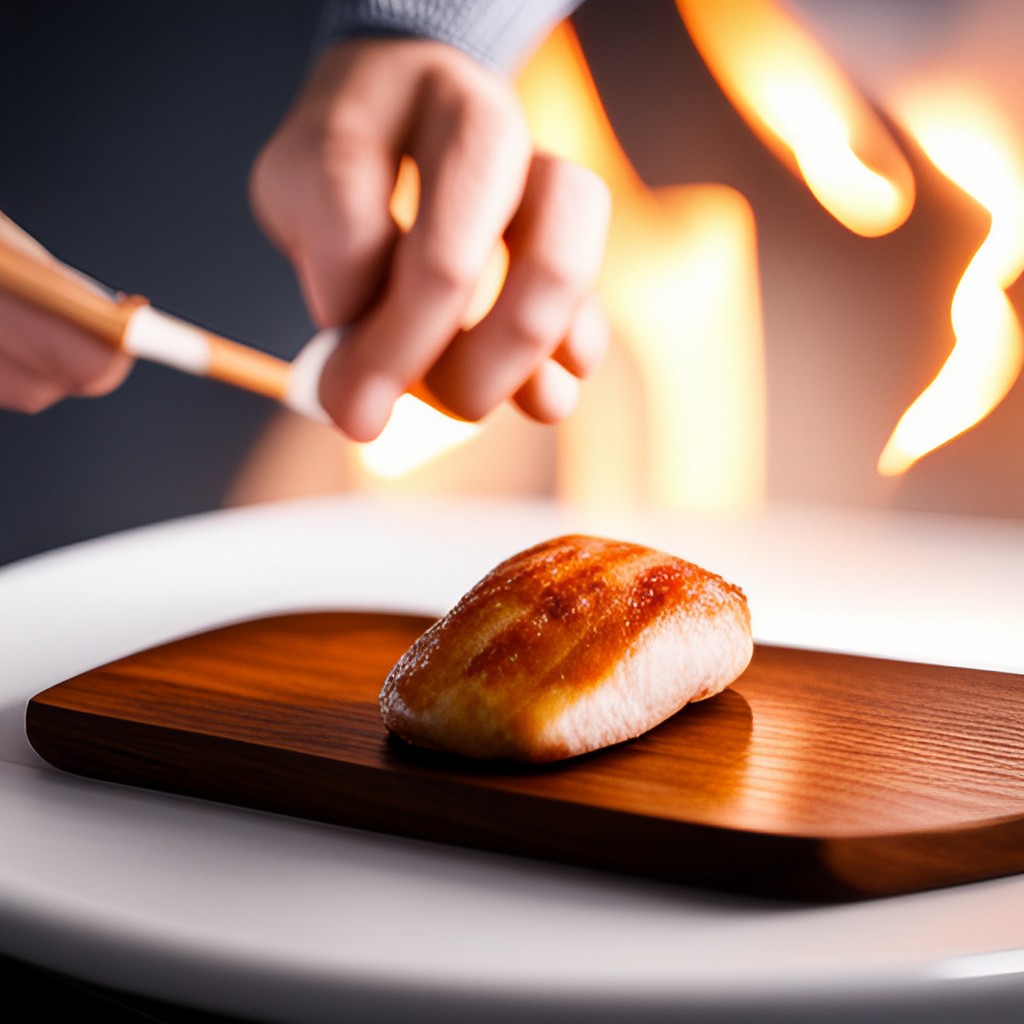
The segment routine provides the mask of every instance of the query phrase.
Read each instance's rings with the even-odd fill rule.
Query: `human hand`
[[[108,393],[120,384],[131,368],[132,360],[57,317],[37,310],[0,289],[0,407],[18,412],[37,413],[71,395],[96,396]],[[62,272],[74,273],[59,264],[43,247],[0,213],[0,244],[23,253],[25,257],[58,266]]]
[[[257,220],[294,265],[312,315],[320,327],[349,325],[346,340],[325,365],[319,394],[324,407],[351,438],[365,442],[381,432],[398,397],[422,380],[449,411],[475,421],[509,398],[535,420],[554,423],[574,407],[579,381],[595,368],[606,347],[606,328],[591,291],[600,267],[610,209],[608,190],[591,170],[533,151],[524,117],[510,83],[452,47],[428,40],[374,40],[343,42],[324,53],[295,104],[254,164],[249,191]],[[505,238],[510,264],[503,288],[489,314],[468,330],[462,328],[467,308],[494,247]],[[416,162],[420,177],[419,213],[409,232],[400,233],[388,209],[401,159],[406,154]]]

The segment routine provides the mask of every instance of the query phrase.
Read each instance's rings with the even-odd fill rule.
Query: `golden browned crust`
[[[575,535],[544,542],[506,560],[489,573],[403,655],[385,682],[379,702],[388,729],[411,743],[474,757],[547,761],[578,754],[635,736],[657,724],[688,702],[712,695],[731,683],[749,662],[752,649],[749,614],[743,591],[718,576],[682,559],[632,543]]]

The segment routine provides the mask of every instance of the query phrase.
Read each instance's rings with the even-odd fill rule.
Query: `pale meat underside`
[[[701,629],[698,624],[670,621],[648,629],[633,648],[593,689],[567,704],[560,715],[538,731],[537,743],[540,748],[566,750],[570,756],[638,737],[689,704],[717,694],[738,676],[749,660],[739,629]]]
[[[388,728],[410,742],[475,757],[543,761],[572,756],[636,737],[693,701],[709,697],[728,686],[744,669],[752,653],[748,614],[743,593],[717,576],[681,560],[640,546],[583,537],[555,539],[508,560],[478,583],[449,614],[419,639],[395,667],[381,694],[381,710]]]

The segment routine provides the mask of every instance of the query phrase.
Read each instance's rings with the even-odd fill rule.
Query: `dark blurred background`
[[[246,184],[251,161],[285,111],[308,66],[321,5],[315,0],[177,0],[60,2],[6,0],[0,9],[0,208],[66,262],[119,289],[146,296],[157,306],[216,331],[290,358],[313,330],[289,267],[258,230],[247,207]],[[225,386],[140,362],[124,387],[103,400],[68,400],[35,417],[0,411],[0,562],[133,525],[215,507],[252,439],[273,409],[268,401]]]

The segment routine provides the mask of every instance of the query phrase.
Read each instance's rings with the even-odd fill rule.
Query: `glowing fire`
[[[907,161],[877,115],[822,48],[771,0],[734,0],[712,3],[702,0],[676,0],[677,7],[705,63],[735,107],[773,151],[797,170],[821,205],[850,230],[867,237],[888,233],[904,222],[914,205],[915,191],[913,176]]]
[[[846,227],[866,237],[894,231],[909,215],[916,197],[911,170],[881,121],[818,45],[771,0],[732,0],[728,3],[676,0],[678,9],[711,73],[754,130],[802,175],[816,199]],[[961,81],[943,88],[934,82],[896,104],[896,111],[937,168],[989,210],[993,219],[991,231],[965,272],[954,297],[951,314],[957,344],[934,380],[901,418],[879,459],[878,471],[886,476],[902,473],[919,458],[980,421],[1004,398],[1020,372],[1024,345],[1020,324],[1004,291],[1024,270],[1024,159],[1011,125],[1002,121],[995,106],[967,93]]]
[[[519,79],[519,90],[538,146],[589,166],[601,174],[613,193],[613,215],[599,292],[614,329],[640,374],[641,404],[618,377],[602,395],[598,381],[590,382],[579,410],[566,426],[563,442],[562,492],[573,499],[617,503],[632,486],[642,498],[665,506],[706,511],[737,510],[760,503],[764,490],[764,375],[754,223],[749,204],[738,192],[721,184],[648,189],[637,175],[614,135],[573,30],[564,23],[546,42]]]
[[[961,82],[943,87],[934,83],[901,101],[898,112],[936,167],[986,208],[992,216],[991,230],[965,271],[952,302],[951,316],[956,341],[952,352],[931,383],[902,416],[879,459],[878,470],[887,476],[902,473],[921,457],[978,423],[1002,400],[1019,375],[1024,357],[1024,338],[1017,316],[1004,290],[1024,271],[1024,156],[1012,127],[986,98],[968,92]]]

